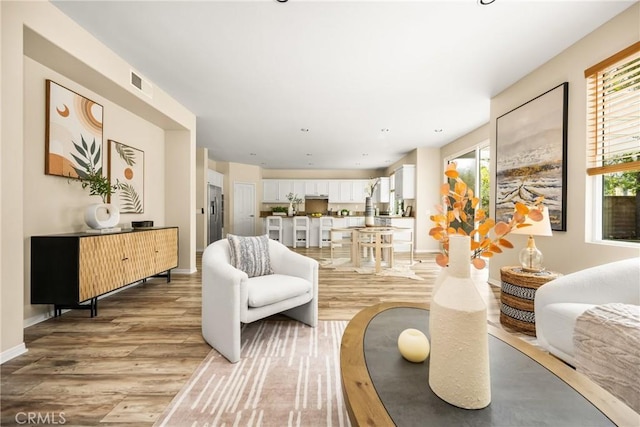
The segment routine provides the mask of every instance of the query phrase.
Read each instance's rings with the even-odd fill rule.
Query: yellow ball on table
[[[402,331],[398,338],[398,348],[402,356],[407,360],[411,362],[420,363],[427,359],[430,351],[430,345],[426,336],[419,330],[410,328]]]

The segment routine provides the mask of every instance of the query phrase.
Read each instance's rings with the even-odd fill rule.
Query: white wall
[[[25,317],[33,313],[28,304],[28,279],[25,274],[29,264],[28,246],[24,244],[33,231],[57,232],[74,230],[81,226],[72,207],[89,201],[87,194],[60,178],[44,176],[43,158],[44,154],[44,105],[41,101],[44,85],[41,73],[55,71],[59,78],[65,77],[68,85],[91,94],[110,108],[105,113],[105,136],[144,149],[147,166],[151,160],[163,166],[151,166],[145,188],[145,214],[159,222],[180,227],[180,269],[195,270],[195,222],[192,215],[195,205],[195,116],[155,85],[153,99],[140,94],[128,83],[130,66],[47,1],[36,2],[0,2],[1,108],[0,172],[1,176],[0,224],[1,246],[0,356],[3,361],[24,351],[23,324]],[[43,230],[47,215],[52,216],[51,229]],[[174,155],[169,169],[165,166],[168,154]],[[48,202],[57,207],[43,210],[42,205]],[[114,117],[120,122],[110,125],[107,117]],[[165,191],[151,189],[156,184]],[[44,190],[55,191],[43,197]],[[40,79],[35,88],[30,85]],[[122,221],[131,221],[128,215]],[[164,131],[164,148],[161,136]]]
[[[640,255],[639,247],[623,247],[610,244],[596,244],[588,241],[589,230],[588,225],[592,215],[591,192],[586,171],[586,88],[584,70],[640,39],[640,4],[637,3],[501,93],[492,98],[488,135],[491,140],[491,167],[495,178],[496,118],[565,81],[569,82],[569,99],[567,169],[567,232],[554,232],[554,237],[539,237],[535,242],[544,255],[546,268],[565,274],[599,264]],[[491,280],[498,283],[500,266],[518,265],[518,252],[526,244],[526,236],[512,235],[510,239],[516,247],[493,258],[490,271]],[[442,158],[451,153],[476,144],[486,134],[483,126],[478,131],[448,145],[441,150]],[[495,182],[492,182],[491,196],[495,195]]]
[[[104,114],[103,137],[103,169],[107,169],[107,140],[112,139],[143,151],[145,163],[144,174],[144,214],[121,214],[120,227],[129,227],[131,222],[142,219],[151,220],[158,225],[165,225],[164,192],[164,131],[117,105],[28,57],[24,57],[24,159],[24,209],[24,278],[24,315],[26,319],[46,312],[47,306],[30,304],[30,236],[47,234],[82,231],[87,228],[83,220],[84,209],[88,204],[101,202],[100,196],[90,196],[87,189],[82,189],[78,181],[44,174],[45,111],[43,107],[46,103],[45,80],[50,79],[102,105]]]
[[[196,226],[196,251],[203,251],[208,242],[208,184],[208,148],[198,147],[196,149],[196,208],[195,212]]]
[[[432,226],[430,216],[435,213],[435,206],[440,203],[440,199],[439,195],[441,182],[439,149],[435,148],[418,148],[416,151],[416,185],[415,214],[415,247],[416,251],[427,252],[439,251],[439,243],[428,234]]]

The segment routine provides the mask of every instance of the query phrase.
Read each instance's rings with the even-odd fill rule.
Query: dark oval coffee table
[[[413,303],[383,303],[363,310],[350,321],[343,334],[340,353],[342,388],[351,423],[356,426],[415,426],[419,425],[519,426],[605,426],[609,425],[632,426],[640,425],[640,416],[609,393],[582,375],[552,356],[489,324],[489,342],[491,369],[492,403],[482,410],[464,410],[442,401],[431,390],[428,384],[428,359],[424,363],[414,364],[403,359],[397,349],[397,336],[406,328],[420,329],[428,336],[429,305]]]

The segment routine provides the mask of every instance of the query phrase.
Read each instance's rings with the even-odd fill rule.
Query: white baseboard
[[[44,313],[39,314],[31,317],[24,320],[24,328],[26,328],[42,322],[47,320],[53,317],[54,316],[53,309],[54,308],[51,308],[51,309]],[[62,312],[64,313],[68,311],[70,310],[66,309]]]
[[[6,362],[27,352],[28,350],[23,342],[22,343],[14,347],[1,353],[0,354],[0,364],[4,364]]]

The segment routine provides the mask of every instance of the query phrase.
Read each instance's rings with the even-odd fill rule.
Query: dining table
[[[403,231],[408,229],[404,227],[386,226],[372,226],[366,227],[357,226],[353,227],[331,228],[332,236],[339,233],[342,237],[336,243],[345,243],[342,235],[346,233],[351,233],[350,245],[351,249],[350,253],[351,259],[351,263],[356,267],[361,267],[361,256],[363,249],[367,249],[368,262],[375,265],[375,272],[379,274],[382,270],[382,258],[383,250],[387,251],[386,261],[389,268],[393,267],[394,252],[393,239],[393,234],[398,231]]]

